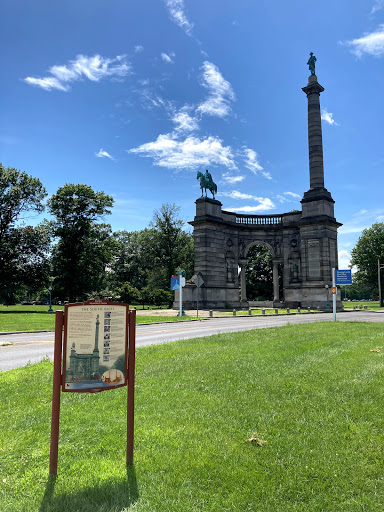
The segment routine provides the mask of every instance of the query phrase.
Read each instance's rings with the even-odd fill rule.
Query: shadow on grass
[[[135,470],[134,467],[127,467],[127,478],[119,481],[114,480],[110,480],[98,486],[97,485],[83,489],[77,493],[63,494],[58,496],[54,496],[56,477],[50,475],[46,486],[44,496],[38,512],[59,512],[66,511],[97,512],[113,510],[119,510],[127,508],[138,500],[139,496]]]

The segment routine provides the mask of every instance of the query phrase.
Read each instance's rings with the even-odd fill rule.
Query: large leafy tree
[[[95,192],[90,186],[82,184],[66,184],[53,195],[48,202],[49,211],[55,219],[52,224],[54,235],[58,240],[53,250],[52,263],[54,279],[53,286],[56,295],[71,301],[85,299],[93,292],[97,292],[104,287],[107,268],[112,259],[116,245],[111,233],[110,225],[98,223],[105,214],[110,214],[113,203],[112,197],[107,195],[103,192]]]
[[[43,201],[47,193],[40,180],[14,168],[6,168],[0,163],[0,300],[6,303],[13,303],[22,290],[34,291],[46,284],[48,267],[49,231],[46,226],[20,226],[19,222],[25,220],[32,212],[41,213],[44,209]]]
[[[373,286],[376,291],[378,290],[378,260],[380,260],[381,264],[384,264],[384,223],[374,223],[371,227],[363,230],[361,235],[351,253],[351,265],[356,266],[358,270],[354,275],[354,281],[358,284],[365,284]],[[383,291],[383,279],[382,282],[381,280]]]
[[[116,248],[113,259],[110,265],[109,281],[112,288],[121,287],[123,283],[128,283],[135,288],[140,289],[145,286],[147,273],[150,263],[148,259],[148,255],[143,241],[145,230],[132,232],[124,231],[118,231],[113,234],[116,244]]]
[[[184,222],[179,217],[180,207],[166,203],[162,205],[160,209],[155,211],[153,219],[150,225],[151,229],[147,230],[143,237],[143,243],[151,257],[152,269],[148,276],[149,285],[155,288],[168,289],[171,275],[181,266],[185,270],[187,278],[192,276],[193,270],[193,240],[192,235],[183,230]]]
[[[273,300],[273,269],[271,253],[267,248],[261,245],[254,245],[249,250],[247,255],[246,274],[247,298],[250,300]]]

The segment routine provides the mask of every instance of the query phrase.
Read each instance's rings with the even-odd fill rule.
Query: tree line
[[[28,299],[46,299],[51,287],[53,300],[74,302],[95,298],[137,303],[170,304],[174,295],[169,289],[171,276],[182,266],[189,278],[193,272],[193,236],[183,229],[184,223],[179,216],[179,207],[174,204],[164,204],[154,212],[153,218],[148,227],[140,231],[112,231],[111,225],[105,222],[105,218],[112,213],[114,201],[110,195],[95,191],[87,184],[65,184],[47,200],[47,192],[40,180],[14,168],[6,168],[0,163],[0,303],[13,304]],[[50,213],[52,220],[45,220],[36,226],[28,225],[28,220],[34,213],[41,214],[45,209]]]

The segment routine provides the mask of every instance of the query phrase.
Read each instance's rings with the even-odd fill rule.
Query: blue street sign
[[[178,276],[172,276],[171,279],[171,290],[179,290],[180,288],[180,277]]]
[[[352,275],[351,270],[340,270],[336,269],[335,272],[335,284],[338,285],[351,285],[352,283]]]

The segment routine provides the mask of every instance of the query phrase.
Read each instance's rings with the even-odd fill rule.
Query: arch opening
[[[242,280],[242,285],[247,289],[241,294],[247,301],[258,302],[276,302],[283,299],[283,272],[282,265],[273,260],[273,248],[266,243],[260,242],[255,242],[247,249],[245,267],[245,279]]]

